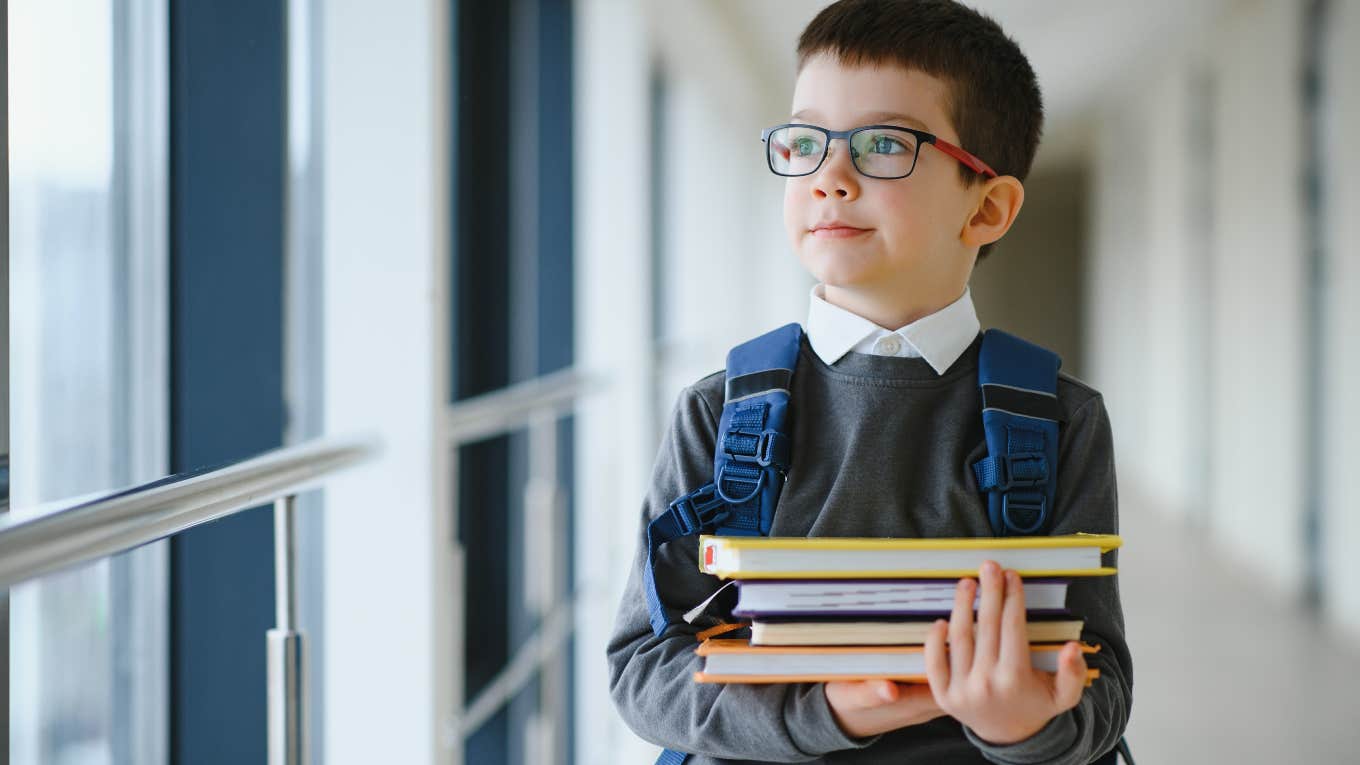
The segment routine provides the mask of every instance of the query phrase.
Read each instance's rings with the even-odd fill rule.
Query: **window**
[[[161,476],[165,471],[165,212],[164,9],[150,0],[12,0],[9,5],[11,503],[20,516],[44,504]],[[155,546],[23,585],[11,592],[10,754],[14,764],[43,763],[164,762],[165,590],[163,547]]]

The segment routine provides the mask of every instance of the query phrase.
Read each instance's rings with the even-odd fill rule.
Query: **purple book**
[[[935,579],[895,579],[887,580],[738,580],[739,596],[733,615],[739,617],[831,616],[947,616],[953,609],[956,581]],[[1066,615],[1067,579],[1025,579],[1024,586],[1027,615],[1046,616]]]

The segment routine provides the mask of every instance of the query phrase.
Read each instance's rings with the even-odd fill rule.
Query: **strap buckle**
[[[1002,518],[1008,532],[1023,535],[1032,534],[1040,529],[1046,518],[1047,497],[1043,494],[1025,492],[1018,494],[1004,494],[1002,500]]]
[[[717,490],[715,484],[710,483],[671,502],[667,512],[672,515],[683,536],[702,532],[705,528],[711,528],[727,518],[731,511],[726,508],[726,503]]]
[[[758,496],[765,484],[767,472],[762,469],[738,467],[734,465],[734,460],[724,460],[719,467],[712,485],[715,493],[720,500],[734,507],[745,504]],[[723,489],[723,483],[729,479],[727,472],[730,467],[734,468],[739,474],[730,480],[737,483],[750,483],[753,487],[746,495],[736,498],[727,495]],[[751,475],[741,475],[747,472]]]
[[[753,454],[742,454],[733,451],[729,448],[724,450],[731,461],[753,463],[762,467],[773,465],[782,472],[785,472],[791,452],[790,437],[776,430],[768,429],[759,433]],[[740,431],[733,431],[733,435],[757,435]]]
[[[1047,484],[1049,474],[1047,456],[1042,452],[1016,452],[999,456],[998,463],[1002,468],[996,488],[1004,492],[1014,488],[1029,488]]]

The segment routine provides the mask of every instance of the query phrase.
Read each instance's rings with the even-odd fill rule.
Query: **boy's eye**
[[[900,141],[891,136],[883,135],[872,136],[869,145],[869,150],[874,153],[885,154],[895,154],[907,151],[907,147]]]
[[[820,151],[818,143],[811,137],[804,136],[796,138],[791,142],[791,148],[793,156],[802,157],[812,156]]]

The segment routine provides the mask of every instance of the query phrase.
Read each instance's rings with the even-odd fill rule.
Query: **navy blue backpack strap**
[[[654,576],[655,557],[662,543],[700,533],[735,535],[768,535],[791,459],[789,408],[790,389],[802,338],[802,328],[794,322],[733,348],[727,355],[725,401],[715,440],[714,481],[676,499],[647,528],[648,558],[643,576],[653,634],[660,636],[672,621],[658,594]],[[682,765],[688,757],[686,753],[664,749],[655,765]]]
[[[984,435],[989,455],[972,466],[981,491],[987,494],[989,520],[995,536],[1046,535],[1053,514],[1057,479],[1059,406],[1057,395],[1057,379],[1061,361],[1057,354],[996,329],[985,332],[980,350],[978,380],[982,395]]]
[[[984,433],[989,456],[972,465],[981,491],[988,494],[988,517],[995,536],[1047,535],[1053,519],[1057,478],[1060,409],[1057,397],[1057,382],[1061,360],[1055,353],[994,328],[985,332],[980,350],[978,378],[982,396]],[[1127,765],[1134,765],[1127,741],[1121,737],[1116,747],[1097,760],[1095,765],[1114,765],[1121,756]]]
[[[644,587],[648,601],[649,618],[654,634],[659,636],[673,620],[659,598],[654,577],[654,562],[660,546],[668,542],[700,533],[767,535],[791,457],[789,432],[789,390],[803,334],[799,324],[788,324],[731,349],[726,365],[726,398],[717,432],[714,462],[714,481],[674,500],[667,509],[647,526],[648,561],[644,570]]]
[[[791,460],[791,436],[788,431],[790,389],[803,333],[799,324],[790,324],[732,349],[728,356],[725,389],[725,402],[718,426],[714,463],[714,491],[729,507],[729,514],[714,532],[724,535],[768,535],[777,502]]]

